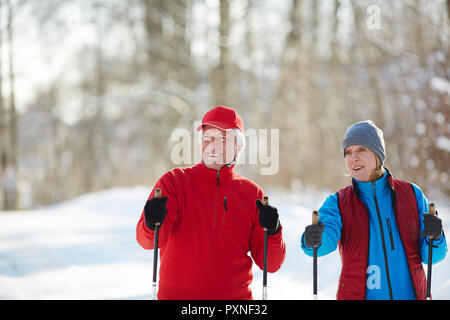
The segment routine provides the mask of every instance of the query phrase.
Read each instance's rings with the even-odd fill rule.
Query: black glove
[[[428,214],[423,214],[424,218],[423,222],[424,224],[424,229],[422,232],[422,236],[432,236],[434,240],[438,240],[441,236],[442,232],[442,223],[441,219],[434,215]]]
[[[162,224],[167,214],[166,204],[168,197],[163,197],[157,198],[155,197],[148,200],[147,201],[144,208],[145,222],[146,226],[154,231],[156,223]]]
[[[304,237],[305,245],[308,247],[313,247],[317,246],[317,247],[321,245],[322,238],[322,234],[324,230],[324,225],[320,222],[317,223],[319,224],[309,225],[305,228]]]
[[[279,216],[276,208],[269,205],[263,205],[262,201],[258,199],[256,201],[256,205],[260,212],[259,217],[260,224],[262,227],[267,229],[269,235],[273,235],[277,233],[280,229]]]

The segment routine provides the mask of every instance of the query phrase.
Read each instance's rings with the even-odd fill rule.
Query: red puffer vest
[[[367,209],[355,192],[356,186],[351,185],[338,191],[339,207],[342,221],[341,238],[339,242],[339,249],[342,263],[342,267],[337,294],[337,300],[364,300],[366,296],[366,287],[369,240],[369,221]],[[423,301],[426,297],[426,279],[421,260],[420,247],[420,227],[418,217],[418,212],[414,190],[409,182],[395,179],[388,172],[388,180],[391,188],[393,205],[396,221],[408,261],[409,268],[417,299]]]

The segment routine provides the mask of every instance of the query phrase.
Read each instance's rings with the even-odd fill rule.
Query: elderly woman
[[[434,236],[434,249],[432,259],[433,264],[443,260],[447,251],[446,239],[442,231],[442,222],[438,217],[428,214],[429,203],[419,187],[413,183],[393,178],[388,169],[383,166],[385,158],[385,145],[382,131],[371,120],[354,123],[348,128],[342,143],[342,148],[346,166],[352,178],[351,184],[328,197],[319,210],[319,224],[306,226],[301,239],[301,248],[307,255],[312,256],[314,246],[318,246],[317,253],[319,257],[328,254],[339,246],[342,265],[337,294],[337,299],[356,299],[379,300],[396,299],[405,300],[426,298],[426,279],[422,264],[428,262],[428,236]]]

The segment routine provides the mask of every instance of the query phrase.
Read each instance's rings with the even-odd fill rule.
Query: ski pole
[[[267,270],[268,250],[267,246],[268,240],[268,229],[263,227],[264,231],[264,253],[263,272],[263,300],[267,300]],[[268,198],[266,195],[263,199],[263,205],[268,205]]]
[[[158,249],[159,231],[160,223],[158,222],[156,223],[155,224],[155,228],[154,233],[155,231],[154,238],[154,249],[153,270],[153,280],[152,284],[153,294],[153,300],[157,300],[157,275],[158,255]],[[157,188],[155,191],[155,197],[160,199],[161,195],[161,189]]]
[[[313,300],[318,300],[317,289],[317,246],[314,246],[313,249]],[[318,211],[314,210],[312,214],[312,224],[317,226],[319,217]]]
[[[427,300],[431,300],[431,285],[432,265],[432,260],[433,240],[433,236],[429,236],[429,244],[428,255],[427,276],[427,290],[426,297]],[[429,208],[429,214],[431,215],[435,215],[436,213],[435,205],[434,203],[430,203]]]

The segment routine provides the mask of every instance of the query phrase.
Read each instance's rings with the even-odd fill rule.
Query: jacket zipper
[[[382,244],[383,248],[383,252],[385,261],[385,265],[387,281],[388,285],[390,300],[393,300],[392,288],[390,278],[388,263],[387,253],[385,241],[384,234],[381,217],[377,200],[376,195],[375,181],[372,181],[372,187],[374,195],[374,199],[378,218],[381,234]]]
[[[220,183],[220,170],[217,170],[217,176],[216,174],[217,181],[217,185],[215,194],[214,211],[213,222],[212,226],[214,230],[216,226],[217,214],[217,208],[218,198]]]
[[[220,171],[223,167],[221,169],[217,170],[217,176],[216,174],[217,184],[215,201],[215,205],[213,221],[213,228],[214,230],[216,226],[218,203],[219,199],[218,198],[220,183]],[[223,203],[225,214],[227,211],[227,198],[228,197],[224,196]],[[226,216],[224,215],[222,219],[222,228],[224,227],[225,221]]]
[[[386,218],[387,225],[389,233],[390,238],[391,248],[393,250],[395,250],[393,235],[391,226],[390,219],[388,218]]]

